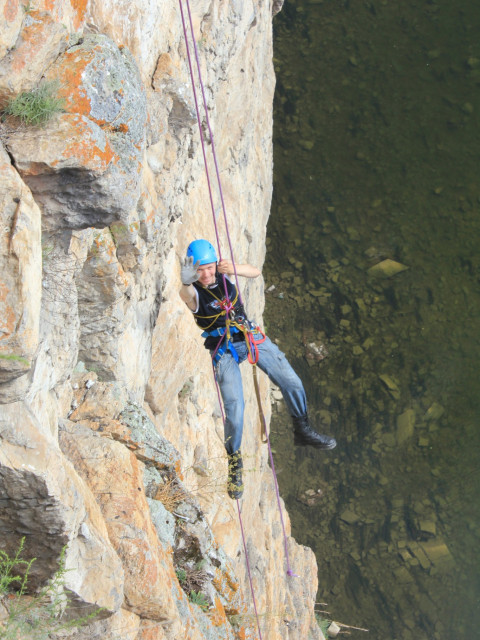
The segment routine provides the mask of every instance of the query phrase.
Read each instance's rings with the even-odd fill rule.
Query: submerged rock
[[[407,440],[412,437],[414,433],[415,421],[415,411],[412,409],[408,409],[397,418],[397,431],[396,433],[398,445],[403,444]]]
[[[368,274],[372,276],[378,277],[389,278],[399,273],[408,269],[409,267],[393,260],[389,259],[386,259],[381,262],[373,266],[368,269]]]

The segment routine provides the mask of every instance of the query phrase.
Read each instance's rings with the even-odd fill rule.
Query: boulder
[[[118,610],[123,600],[123,570],[119,559],[111,545],[101,512],[89,489],[62,454],[55,441],[43,435],[34,415],[26,404],[19,402],[0,406],[0,546],[10,557],[17,551],[21,538],[25,538],[23,557],[27,559],[36,558],[30,570],[29,588],[35,588],[53,576],[59,565],[60,554],[65,546],[65,586],[72,600],[71,609],[82,615],[97,611],[100,606],[105,609],[104,614]],[[100,573],[103,580],[97,580]]]
[[[396,261],[390,259],[386,259],[374,265],[368,269],[368,274],[372,276],[384,278],[389,278],[403,271],[408,269],[408,266],[402,264]]]
[[[397,430],[396,434],[397,438],[397,442],[399,445],[402,444],[413,436],[414,432],[415,422],[415,411],[412,409],[408,409],[397,417]]]
[[[22,176],[32,190],[35,198],[41,205],[45,225],[49,230],[62,229],[83,229],[92,226],[102,228],[115,221],[129,222],[128,215],[138,202],[142,172],[142,156],[145,144],[146,102],[145,94],[135,62],[128,50],[120,48],[104,36],[88,35],[58,58],[46,74],[47,80],[59,81],[59,96],[65,99],[65,113],[52,119],[43,128],[33,130],[19,129],[8,134],[8,147]]]
[[[170,588],[164,588],[172,582],[172,571],[169,555],[158,542],[156,530],[151,520],[143,485],[143,465],[137,461],[135,455],[120,443],[113,441],[78,424],[72,429],[68,429],[68,423],[64,423],[60,436],[60,445],[65,455],[70,459],[93,493],[99,505],[106,523],[110,540],[122,562],[125,575],[125,608],[141,617],[159,621],[166,626],[179,624],[175,600]]]

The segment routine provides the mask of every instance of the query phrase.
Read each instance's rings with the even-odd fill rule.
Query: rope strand
[[[197,47],[194,32],[192,17],[189,0],[185,0],[186,4],[190,29],[197,69],[198,79],[201,92],[206,123],[209,134],[218,188],[225,226],[225,230],[230,252],[231,260],[233,267],[239,302],[243,304],[229,228],[226,209],[215,147],[214,137],[208,114],[208,110]],[[219,260],[222,260],[221,246],[215,208],[202,128],[189,43],[183,5],[183,1],[179,0],[180,9],[189,69],[196,111],[197,120],[206,175],[213,221],[218,251]],[[277,502],[283,534],[287,571],[287,575],[291,577],[297,577],[290,566],[287,535],[281,506],[279,489],[265,417],[260,404],[260,414],[267,441],[270,464],[272,472]],[[237,499],[237,507],[246,561],[247,570],[259,636],[260,640],[262,640],[261,632],[253,585],[239,500]],[[225,416],[222,404],[220,391],[215,372],[213,361],[222,341],[226,338],[227,332],[225,332],[218,344],[212,358],[213,373],[223,420],[225,423]],[[226,276],[222,274],[227,303],[227,327],[228,325],[230,304],[226,283]],[[250,348],[249,337],[246,335],[247,344]]]
[[[196,112],[197,121],[207,181],[210,203],[214,225],[219,260],[222,260],[221,246],[216,216],[209,171],[202,128],[201,124],[200,113],[194,79],[194,75],[188,39],[187,28],[184,13],[182,0],[179,0],[180,9],[188,62]],[[191,36],[195,52],[199,77],[202,88],[204,108],[208,124],[208,116],[205,99],[199,63],[198,56],[191,15],[190,6],[187,0],[187,7],[191,32]],[[225,288],[227,300],[229,299],[225,280],[225,276],[223,273],[224,288]],[[212,150],[213,148],[213,139],[211,138]],[[223,205],[223,195],[222,197],[222,207]],[[218,172],[217,179],[219,179]]]
[[[235,279],[240,298],[240,303],[243,304],[236,268],[232,243],[229,231],[226,208],[224,199],[216,153],[213,133],[210,122],[202,77],[197,45],[195,40],[189,0],[186,0],[192,39],[193,43],[199,81],[203,102],[206,123],[209,132],[212,152],[221,202],[225,226],[226,235],[230,251],[231,259],[234,271]],[[214,222],[216,228],[216,219]],[[193,76],[192,81],[193,84]],[[217,235],[218,238],[218,230]]]
[[[256,603],[251,572],[246,543],[246,540],[244,532],[239,499],[236,500],[242,539],[243,543],[246,561],[247,570],[250,586],[253,602],[254,610],[257,622],[257,627],[259,636],[259,640],[262,640],[262,636],[260,626],[258,613]]]

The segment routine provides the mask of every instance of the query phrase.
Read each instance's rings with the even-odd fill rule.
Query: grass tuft
[[[33,126],[37,125],[40,126],[47,122],[57,113],[63,110],[64,103],[64,99],[58,96],[58,91],[59,85],[58,81],[45,81],[36,88],[28,92],[23,92],[14,98],[10,99],[2,112],[3,117],[8,116],[19,118],[23,124]]]

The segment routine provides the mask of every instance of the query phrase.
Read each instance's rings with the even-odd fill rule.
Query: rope
[[[261,426],[261,438],[263,444],[267,443],[266,422],[261,401],[260,391],[259,386],[256,363],[252,368],[254,382],[254,386],[256,395],[257,403],[259,410]]]
[[[198,78],[202,96],[205,118],[209,134],[218,187],[222,208],[226,234],[237,288],[239,302],[243,305],[231,238],[217,159],[213,132],[210,123],[198,52],[194,32],[192,17],[189,0],[185,0],[186,4],[197,69]],[[266,437],[276,496],[283,534],[287,569],[287,575],[297,577],[290,567],[287,537],[281,505],[279,489],[265,417],[262,408],[256,373],[256,363],[258,359],[258,353],[255,340],[250,341],[250,331],[245,336],[249,352],[249,361],[254,365],[255,387],[259,405],[263,431]],[[195,106],[202,151],[206,174],[213,222],[217,244],[219,260],[222,259],[220,240],[209,172],[196,89],[185,18],[182,0],[179,0],[180,10]],[[237,499],[237,507],[246,560],[247,569],[259,636],[260,640],[262,640],[261,632],[249,562],[239,500]],[[226,331],[219,342],[212,356],[212,364],[217,393],[222,413],[223,422],[226,422],[222,404],[220,391],[216,377],[213,360],[222,342],[227,334]],[[224,273],[223,275],[227,306],[231,308]],[[227,310],[227,330],[229,322],[229,314]],[[252,345],[256,354],[252,356]]]
[[[226,208],[224,199],[216,153],[213,132],[210,123],[204,86],[202,78],[197,46],[195,38],[189,0],[186,0],[188,12],[191,34],[197,67],[198,77],[202,95],[205,118],[211,141],[212,157],[213,157],[223,214],[227,239],[234,271],[235,280],[240,298],[240,303],[243,304],[241,296],[235,262],[233,257],[234,255],[232,243],[229,231]],[[214,223],[218,241],[218,231],[214,214]],[[191,75],[192,85],[194,84],[193,75]],[[202,137],[202,131],[200,126],[200,137]]]
[[[197,119],[206,174],[210,201],[217,243],[219,260],[223,259],[222,258],[220,242],[211,187],[207,161],[196,92],[186,26],[182,2],[182,0],[179,0],[180,9],[185,40],[189,68],[196,110]],[[261,631],[249,561],[244,531],[239,502],[237,498],[237,507],[241,532],[246,560],[247,571],[258,631],[259,639],[262,640],[262,636]],[[225,417],[222,404],[220,391],[216,377],[213,360],[226,334],[224,334],[218,344],[212,357],[212,361],[213,373],[222,414],[223,422],[225,422]],[[198,72],[200,77],[200,68],[194,34],[189,2],[187,0],[187,4],[192,40],[194,44]],[[203,82],[201,82],[204,105],[206,115],[211,138],[212,150],[214,143],[209,123],[203,86]],[[238,285],[238,279],[235,265],[233,261],[233,255],[231,253],[237,285],[237,290],[240,296],[240,289]],[[223,275],[224,286],[227,302],[229,301],[225,275]],[[217,168],[217,179],[219,182],[219,188],[222,195],[222,207],[225,212],[219,176]],[[231,248],[231,243],[229,238],[229,244]]]
[[[217,222],[210,178],[204,140],[201,123],[200,113],[194,79],[194,75],[187,32],[187,28],[184,13],[182,0],[179,0],[180,11],[183,29],[191,81],[196,112],[197,121],[206,175],[211,209],[215,232],[219,260],[222,260],[221,246]],[[206,117],[208,123],[208,115],[201,76],[197,50],[194,34],[189,2],[187,1],[187,6],[192,40],[194,46],[198,72],[202,89],[203,101]],[[226,294],[227,300],[229,299],[225,280],[225,275],[223,275],[224,286]],[[213,150],[213,138],[211,138],[212,148]],[[217,180],[219,180],[219,176],[217,172]],[[223,206],[223,194],[222,196],[222,208]],[[236,276],[236,270],[234,265],[235,274]],[[221,187],[219,182],[220,192]]]
[[[262,636],[260,626],[259,619],[254,592],[249,559],[247,550],[246,541],[241,514],[239,499],[236,500],[242,539],[243,543],[246,561],[247,570],[249,581],[253,602],[255,615],[256,617],[258,632],[260,640],[262,640]]]
[[[262,640],[262,636],[254,589],[248,553],[241,512],[239,499],[236,499],[237,508],[241,533],[245,556],[247,572],[252,599],[259,637],[259,640]],[[223,423],[225,423],[225,416],[221,398],[221,394],[216,376],[215,369],[213,362],[214,357],[219,348],[221,343],[224,339],[226,334],[224,334],[218,344],[212,358],[213,375],[215,383],[219,405],[220,406]]]

